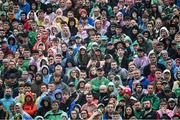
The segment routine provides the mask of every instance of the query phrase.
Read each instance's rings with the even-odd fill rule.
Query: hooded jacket
[[[49,69],[47,65],[43,65],[41,71],[42,73],[43,69],[47,69],[48,72],[47,75],[44,75],[43,73],[43,81],[45,84],[49,84],[51,76],[50,72],[49,74]]]
[[[37,116],[44,116],[50,109],[51,111],[51,98],[47,96],[43,97],[40,103],[41,107],[37,110],[36,115]],[[48,102],[48,106],[45,106],[44,101],[47,101]]]
[[[68,117],[67,115],[64,111],[60,110],[56,113],[55,114],[52,110],[48,112],[47,112],[44,117],[45,119],[50,120],[62,120],[63,117],[69,118]]]
[[[8,48],[14,53],[15,53],[17,49],[16,40],[14,36],[12,34],[10,37],[9,35],[8,42]],[[13,44],[10,44],[10,40],[13,40]]]
[[[149,83],[149,82],[146,78],[142,76],[138,81],[142,84],[144,90],[145,89],[146,89]],[[132,91],[133,87],[133,82],[135,81],[134,77],[133,79],[129,81],[129,86],[131,89]]]
[[[12,95],[10,98],[6,98],[4,95],[4,99],[3,97],[0,101],[1,103],[2,101],[4,109],[9,112],[10,112],[10,105],[14,104],[15,102],[15,101],[12,97]]]
[[[27,94],[26,92],[25,101],[25,102],[22,107],[24,111],[28,113],[29,115],[34,116],[37,108],[36,104],[34,103],[34,99],[33,94],[28,92]],[[26,100],[26,99],[28,95],[31,99],[28,103]]]
[[[22,109],[22,107],[21,103],[15,103],[17,104],[15,105],[20,107],[20,113],[22,117],[22,120],[33,120],[33,118],[26,112]]]

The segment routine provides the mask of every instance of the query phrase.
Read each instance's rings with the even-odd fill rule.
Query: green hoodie
[[[152,94],[151,95],[147,95],[142,98],[141,103],[143,103],[143,102],[148,100],[151,101],[152,105],[152,109],[154,110],[158,110],[159,108],[160,101],[159,97],[155,96],[157,95]]]
[[[56,113],[55,114],[52,110],[48,112],[47,112],[44,117],[45,119],[50,120],[62,120],[64,116],[65,117],[68,118],[66,113],[64,111],[60,110]]]
[[[108,86],[109,80],[107,78],[103,77],[101,78],[97,77],[93,79],[90,81],[90,82],[92,86],[93,91],[95,92],[99,92],[99,87],[102,85],[104,85]]]

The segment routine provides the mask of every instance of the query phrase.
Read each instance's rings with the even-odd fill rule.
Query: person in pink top
[[[170,119],[168,120],[172,119],[172,118],[174,114],[174,112],[173,111],[168,109],[168,102],[166,100],[162,99],[160,103],[160,107],[158,111],[157,111],[160,117],[160,119]]]

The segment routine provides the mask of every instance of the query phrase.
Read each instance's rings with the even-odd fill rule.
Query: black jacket
[[[142,119],[149,120],[153,120],[151,119],[155,120],[159,118],[159,117],[158,113],[152,110],[148,111],[144,111],[143,116],[142,114]]]

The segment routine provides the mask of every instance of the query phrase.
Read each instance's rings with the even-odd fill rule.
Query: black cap
[[[76,85],[72,82],[71,82],[67,85],[70,86],[74,86]]]
[[[139,52],[144,52],[144,49],[141,47],[136,50]]]
[[[171,92],[171,88],[168,86],[164,88],[164,92],[167,93]]]
[[[104,68],[103,67],[99,67],[98,66],[97,71],[104,71]]]

